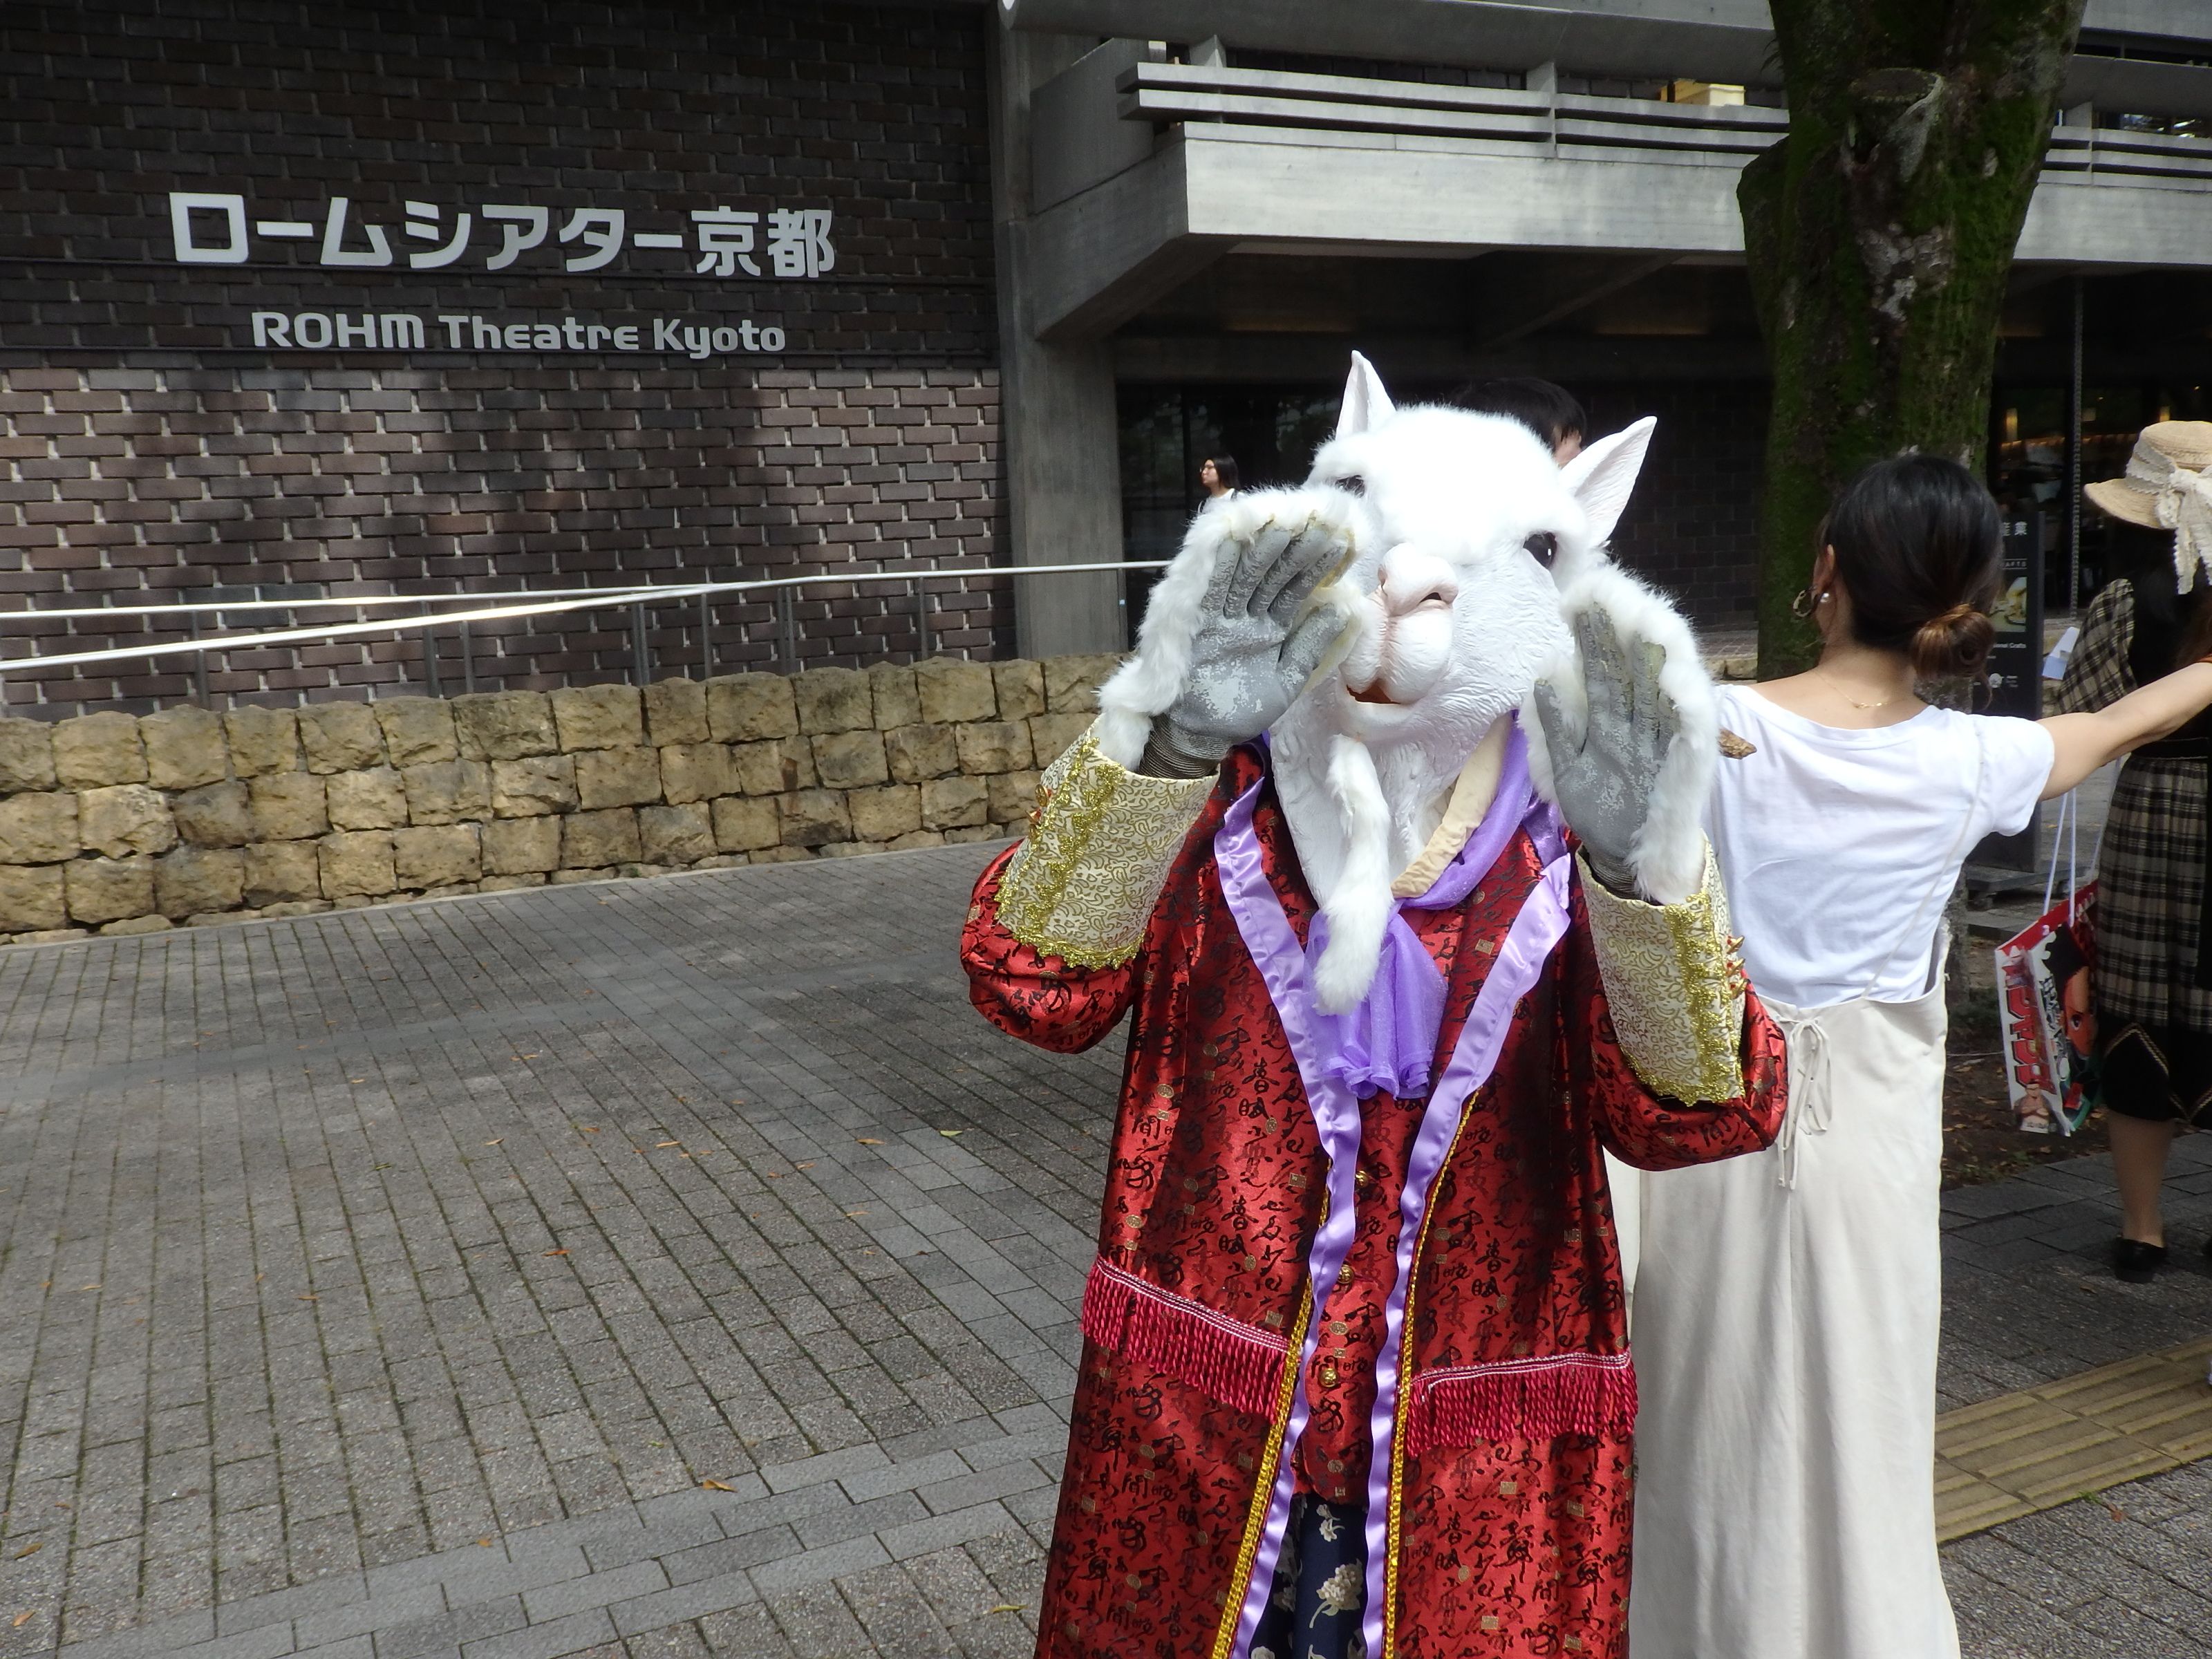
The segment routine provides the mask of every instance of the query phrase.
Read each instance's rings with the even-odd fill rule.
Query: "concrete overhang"
[[[2086,103],[2105,111],[2174,117],[2212,117],[2212,69],[2191,64],[2086,54],[2071,58],[2061,92],[2060,106],[2069,109]]]
[[[1004,13],[1014,28],[1188,41],[1217,35],[1233,46],[1424,63],[1521,70],[1553,61],[1582,72],[1636,76],[1703,74],[1708,78],[1765,85],[1775,78],[1765,59],[1772,33],[1765,0],[1603,0],[1576,7],[1501,3],[1497,0],[1000,0]]]
[[[2212,267],[2212,193],[2201,187],[2121,182],[2082,174],[2045,175],[2039,185],[2015,251],[2018,265],[2052,264],[2093,274],[2155,268],[2205,270]]]
[[[2148,42],[2164,42],[2173,46],[2212,43],[2212,0],[2089,0],[2083,20],[2083,33],[2133,37]]]
[[[1037,338],[1060,341],[1103,337],[1226,252],[1407,257],[1474,256],[1498,248],[1617,254],[1648,259],[1741,258],[1743,235],[1734,189],[1740,164],[1724,156],[1558,158],[1355,134],[1191,123],[1163,135],[1151,158],[1035,216],[1027,225],[1027,326]],[[2048,175],[2038,189],[2018,248],[2021,261],[2087,270],[2212,266],[2212,197],[2203,189],[2074,174]]]
[[[1765,0],[1593,0],[1574,6],[1511,3],[1487,0],[999,0],[1003,15],[1016,29],[1190,43],[1216,35],[1233,46],[1523,70],[1548,62],[1576,74],[1668,79],[1686,77],[1758,86],[1780,84]],[[2084,22],[2085,51],[2070,63],[2063,95],[2067,106],[2087,102],[2123,112],[2177,116],[2212,115],[2212,68],[2134,55],[2144,52],[2212,58],[2212,0],[2090,0]]]

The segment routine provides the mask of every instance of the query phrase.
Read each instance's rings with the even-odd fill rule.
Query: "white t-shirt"
[[[1757,747],[1751,757],[1722,759],[1706,819],[1750,981],[1760,994],[1811,1008],[1868,994],[1879,1001],[1911,1000],[1927,989],[1935,939],[1962,862],[1985,836],[2024,829],[2055,763],[2053,741],[2035,721],[1928,708],[1907,720],[1875,730],[1825,726],[1781,708],[1746,686],[1717,688],[1721,724]]]

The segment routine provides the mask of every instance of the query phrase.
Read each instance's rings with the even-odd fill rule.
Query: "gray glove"
[[[1540,679],[1534,689],[1534,703],[1553,768],[1554,793],[1565,823],[1580,837],[1590,870],[1609,888],[1626,896],[1638,891],[1632,854],[1645,827],[1661,768],[1682,727],[1673,698],[1659,684],[1667,654],[1661,644],[1647,640],[1625,648],[1602,612],[1594,608],[1576,617],[1571,623],[1584,678],[1589,708],[1583,732],[1577,738],[1553,683]]]
[[[1220,549],[1194,629],[1188,671],[1175,702],[1155,718],[1138,770],[1152,776],[1188,778],[1211,774],[1231,748],[1262,732],[1279,717],[1304,689],[1346,625],[1344,617],[1326,606],[1299,616],[1315,588],[1334,574],[1352,552],[1352,544],[1340,530],[1313,520],[1267,525],[1247,544],[1227,543]]]

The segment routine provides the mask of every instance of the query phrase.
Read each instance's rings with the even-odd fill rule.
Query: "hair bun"
[[[1910,654],[1916,675],[1922,680],[1937,680],[1978,674],[1986,662],[1994,638],[1994,625],[1990,617],[1972,604],[1961,602],[1920,624],[1911,641]]]
[[[1995,604],[2001,586],[2002,515],[1984,482],[1956,461],[1925,453],[1909,453],[1872,464],[1846,485],[1829,513],[1824,545],[1833,552],[1835,577],[1850,596],[1850,634],[1859,644],[1904,655],[1919,678],[1931,681],[1979,674],[1993,644],[1994,625],[1983,611]]]

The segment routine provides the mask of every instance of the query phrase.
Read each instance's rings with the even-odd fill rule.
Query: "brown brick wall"
[[[581,586],[990,562],[1001,521],[981,18],[965,9],[740,2],[539,9],[465,0],[440,7],[143,0],[135,4],[12,4],[0,14],[0,586],[9,610],[155,600]],[[250,216],[319,221],[334,194],[410,252],[398,225],[412,199],[458,211],[494,202],[625,208],[633,228],[676,229],[705,205],[830,207],[838,264],[812,281],[699,275],[691,252],[630,250],[602,271],[568,273],[551,241],[500,273],[483,269],[484,228],[465,259],[441,270],[321,269],[314,243],[255,241],[246,264],[178,265],[170,243],[170,190],[243,191]],[[246,318],[257,310],[739,322],[783,327],[790,349],[773,357],[435,349],[307,354],[252,349]],[[280,702],[427,689],[420,636],[232,653],[209,665],[214,701]],[[478,687],[550,687],[631,674],[630,619],[623,612],[476,629],[470,652]],[[910,596],[882,587],[814,592],[797,606],[801,660],[811,665],[910,657],[920,644]],[[10,711],[54,717],[104,706],[143,711],[194,694],[191,675],[173,658],[122,665],[125,673],[0,668],[0,694]],[[1005,592],[981,583],[932,601],[933,649],[1005,655],[1011,621]],[[769,604],[730,604],[714,613],[714,669],[785,665],[782,623]],[[0,624],[7,659],[147,641],[137,621]],[[661,672],[699,668],[696,605],[654,611],[649,647]],[[440,650],[445,690],[463,684],[452,638]]]

